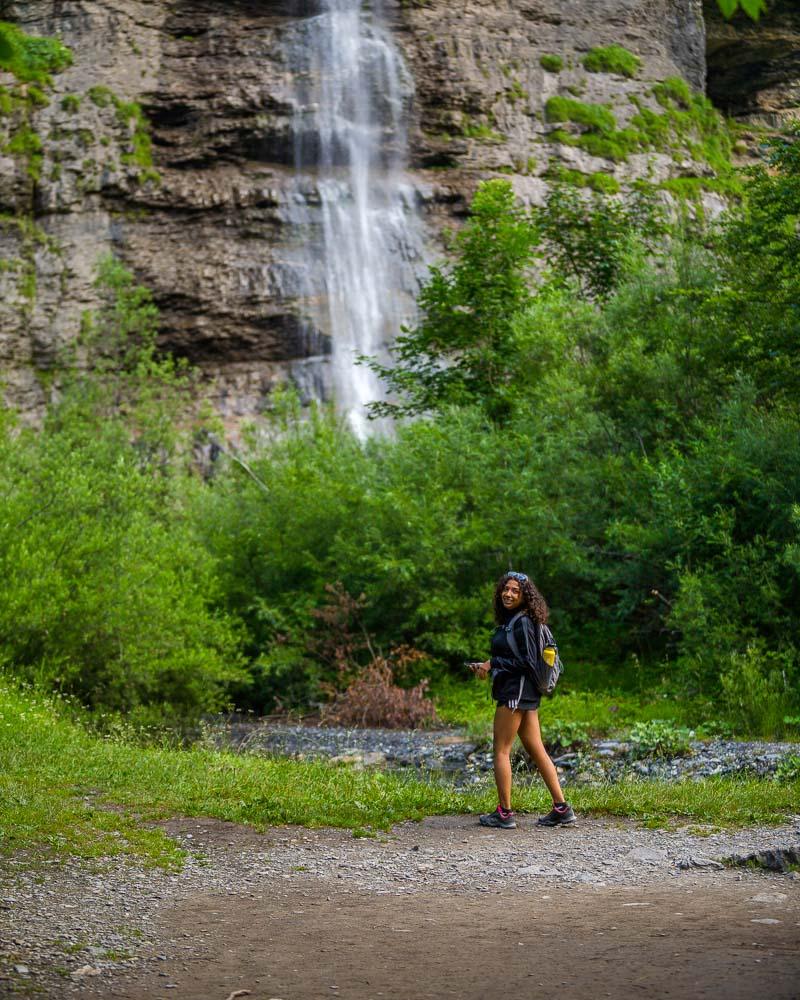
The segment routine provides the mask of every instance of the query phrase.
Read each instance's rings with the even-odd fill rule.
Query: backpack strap
[[[514,615],[504,627],[506,633],[506,637],[510,648],[514,656],[518,660],[523,660],[518,645],[514,636],[514,627],[518,621],[523,617],[523,612],[519,612]]]

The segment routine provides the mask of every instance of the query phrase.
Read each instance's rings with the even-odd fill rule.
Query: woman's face
[[[504,585],[501,596],[502,604],[506,610],[513,610],[519,607],[522,603],[523,597],[520,583],[513,579],[509,579]]]

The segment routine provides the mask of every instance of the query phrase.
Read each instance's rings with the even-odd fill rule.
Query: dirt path
[[[98,996],[134,1000],[156,997],[225,1000],[240,989],[256,1000],[288,1000],[456,997],[483,1000],[500,991],[527,998],[555,990],[565,997],[800,998],[800,879],[743,870],[678,867],[686,859],[703,860],[765,846],[798,846],[798,826],[724,833],[695,830],[651,831],[627,822],[583,820],[578,829],[546,831],[524,817],[517,831],[485,831],[463,815],[402,824],[385,837],[359,840],[339,830],[272,829],[263,834],[215,821],[172,821],[168,831],[192,850],[184,872],[173,876],[118,867],[93,872],[78,864],[53,870],[45,883],[26,870],[2,884],[4,900],[19,919],[9,936],[0,991],[51,997]]]

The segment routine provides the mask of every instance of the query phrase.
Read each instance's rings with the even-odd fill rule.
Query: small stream
[[[471,741],[458,729],[420,730],[393,730],[373,728],[345,728],[231,719],[217,722],[210,728],[210,739],[217,748],[230,748],[245,753],[269,754],[301,759],[323,759],[359,767],[412,768],[428,773],[446,775],[461,785],[477,784],[492,771],[491,747]],[[799,744],[721,739],[691,742],[689,754],[669,758],[633,759],[630,745],[623,740],[593,740],[590,746],[576,750],[551,749],[553,758],[564,783],[585,783],[626,780],[630,778],[674,780],[736,774],[766,776],[774,774],[782,759],[800,753]],[[520,748],[515,758],[515,767],[523,772],[529,769],[526,756]]]

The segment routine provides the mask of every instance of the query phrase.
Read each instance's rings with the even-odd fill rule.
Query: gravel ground
[[[643,892],[692,893],[698,888],[728,895],[724,904],[750,907],[753,915],[740,918],[781,930],[790,909],[800,927],[800,878],[797,871],[776,873],[721,866],[729,857],[779,851],[795,868],[800,856],[800,815],[784,827],[723,831],[695,826],[671,830],[650,830],[629,821],[582,819],[576,828],[552,831],[536,827],[534,817],[522,816],[514,832],[481,829],[474,816],[440,817],[402,825],[374,838],[355,838],[347,831],[272,828],[263,833],[219,821],[176,819],[162,825],[186,850],[186,863],[179,873],[147,870],[120,859],[88,863],[74,859],[31,866],[22,859],[9,859],[0,870],[0,995],[149,997],[180,986],[172,981],[205,963],[212,970],[221,968],[231,947],[214,934],[213,914],[219,911],[222,931],[244,942],[269,903],[278,921],[283,909],[301,915],[309,900],[324,908],[345,897],[366,913],[376,900],[396,897],[430,915],[437,900],[450,898],[468,928],[476,900],[498,894],[522,900],[542,890],[546,893],[630,893],[623,906],[651,906]],[[418,732],[229,724],[215,733],[216,742],[250,752],[319,756],[365,765],[410,766],[451,773],[462,782],[489,781],[490,755],[452,731]],[[768,774],[795,745],[721,741],[694,745],[692,755],[672,761],[632,762],[624,742],[596,742],[590,755],[562,755],[558,763],[567,780],[620,775],[638,767],[641,776],[726,773],[747,769]],[[190,998],[221,995],[196,982]],[[212,923],[198,936],[192,922],[201,918]],[[312,940],[325,926],[305,928]],[[458,938],[441,943],[448,949],[461,946]]]
[[[521,817],[517,831],[491,831],[477,826],[475,817],[457,816],[401,824],[377,839],[355,838],[345,831],[274,828],[263,833],[212,820],[171,820],[164,827],[188,852],[182,872],[144,871],[124,861],[88,864],[74,860],[31,867],[11,861],[0,875],[2,946],[0,953],[0,995],[25,994],[54,997],[72,994],[134,996],[124,991],[144,976],[159,977],[165,990],[171,985],[158,968],[170,968],[173,977],[208,952],[208,940],[198,938],[191,927],[165,930],[167,914],[198,899],[226,901],[290,898],[297,892],[330,900],[330,893],[411,898],[421,894],[535,893],[540,890],[651,889],[655,888],[742,890],[757,914],[752,922],[785,923],[787,905],[800,920],[800,884],[797,873],[777,874],[715,866],[714,860],[776,848],[800,853],[800,815],[789,826],[722,832],[705,829],[649,830],[628,821],[583,820],[574,828],[551,830],[536,828],[534,817]]]

